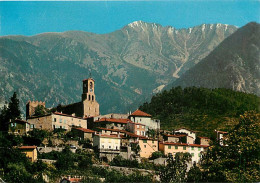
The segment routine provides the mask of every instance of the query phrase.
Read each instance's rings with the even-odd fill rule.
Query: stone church
[[[93,78],[90,78],[83,80],[83,87],[82,100],[79,102],[71,104],[65,105],[60,106],[59,111],[60,109],[62,113],[70,115],[74,115],[78,117],[84,117],[82,118],[89,117],[94,117],[99,115],[99,104],[96,100],[95,92],[95,82]],[[33,112],[38,105],[36,106],[34,100],[33,102],[29,101],[27,104],[26,109],[26,116],[27,118],[33,116],[34,113]]]

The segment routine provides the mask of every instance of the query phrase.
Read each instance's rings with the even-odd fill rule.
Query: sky
[[[62,32],[72,30],[78,30],[96,33],[100,34],[112,32],[119,29],[132,22],[140,20],[147,22],[160,24],[164,26],[172,26],[176,28],[187,28],[203,24],[220,23],[234,25],[240,27],[252,21],[260,23],[260,0],[254,0],[243,1],[239,0],[196,0],[148,1],[139,1],[133,0],[131,1],[56,1],[4,1],[0,1],[0,36],[9,35],[25,35],[29,36],[45,32]]]

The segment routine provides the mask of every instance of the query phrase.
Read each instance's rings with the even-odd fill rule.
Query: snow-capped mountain
[[[0,37],[0,96],[2,96],[0,103],[8,99],[14,91],[17,91],[21,99],[22,108],[28,100],[39,100],[46,101],[47,106],[53,106],[61,103],[65,104],[75,102],[80,100],[82,90],[81,81],[89,76],[90,72],[96,81],[96,93],[97,99],[100,104],[102,113],[113,112],[124,112],[131,109],[127,106],[132,105],[134,108],[141,104],[145,97],[159,91],[166,85],[182,75],[186,71],[198,63],[204,58],[227,37],[237,30],[236,26],[220,24],[205,24],[185,29],[176,29],[170,26],[164,27],[158,24],[137,21],[127,25],[120,30],[107,34],[97,34],[80,31],[72,31],[61,33],[45,33],[29,37],[25,36],[8,36]],[[133,102],[138,99],[139,102]]]
[[[260,97],[260,24],[256,23],[250,23],[239,29],[233,34],[227,38],[203,60],[184,74],[175,82],[166,88],[170,88],[173,86],[181,86],[185,87],[190,86],[194,86],[210,88],[229,88],[238,91],[257,94]]]

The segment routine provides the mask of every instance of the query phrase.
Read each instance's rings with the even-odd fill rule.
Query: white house
[[[141,123],[141,124],[145,125],[146,129],[147,132],[149,128],[150,129],[159,130],[160,128],[160,120],[156,119],[152,119],[152,116],[151,115],[144,112],[138,109],[138,110],[135,111],[129,115],[129,119],[135,123]]]
[[[195,163],[199,163],[201,159],[202,155],[202,152],[206,150],[209,146],[205,145],[191,144],[189,144],[188,147],[188,152],[191,154],[192,158],[192,163],[197,162]]]
[[[121,139],[119,135],[109,134],[111,135],[105,134],[95,134],[93,140],[93,147],[98,149],[99,152],[112,151],[120,151],[120,147]]]
[[[186,134],[191,137],[193,138],[193,143],[195,143],[196,136],[196,132],[191,130],[189,130],[185,128],[181,128],[173,131],[175,132],[173,133],[178,134]]]

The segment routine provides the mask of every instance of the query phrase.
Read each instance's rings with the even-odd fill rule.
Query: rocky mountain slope
[[[170,86],[166,88],[170,88],[173,86],[183,86],[181,87],[193,86],[211,88],[229,88],[238,91],[257,94],[260,97],[260,24],[256,23],[250,23],[237,30],[236,32],[226,39],[213,51],[204,59],[198,64],[192,68],[184,74]]]
[[[158,24],[137,21],[127,25],[120,30],[107,34],[97,34],[79,31],[72,31],[61,33],[45,33],[29,37],[23,36],[8,36],[0,37],[0,103],[12,96],[12,92],[17,91],[21,101],[21,106],[24,110],[25,103],[29,100],[39,100],[46,101],[48,107],[54,106],[60,103],[65,104],[79,101],[81,97],[82,87],[82,79],[88,78],[91,73],[96,82],[96,90],[97,99],[100,103],[102,113],[113,112],[125,112],[130,109],[129,105],[136,107],[141,103],[135,103],[136,100],[140,101],[146,96],[154,92],[158,92],[167,84],[180,77],[184,72],[192,67],[205,57],[221,42],[238,29],[234,26],[219,24],[205,24],[191,28],[185,29],[176,29],[170,26],[164,27]]]

